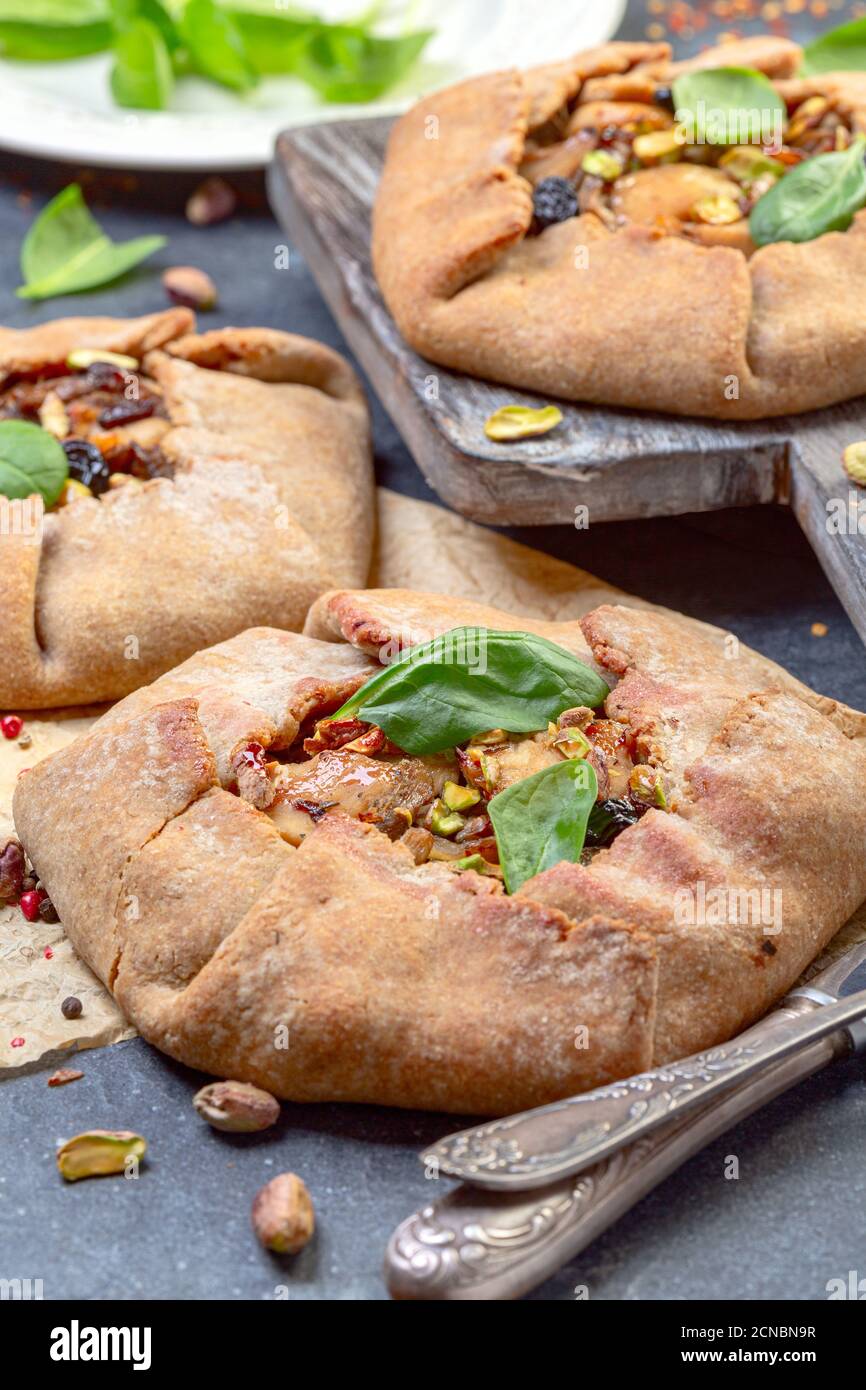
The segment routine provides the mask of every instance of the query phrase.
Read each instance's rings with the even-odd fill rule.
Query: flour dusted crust
[[[309,339],[268,329],[227,328],[195,336],[190,311],[177,309],[135,320],[68,319],[21,331],[0,329],[0,384],[14,375],[62,363],[73,348],[94,347],[134,355],[159,388],[172,426],[159,445],[174,473],[45,514],[41,539],[4,529],[0,539],[5,618],[0,636],[0,708],[39,708],[116,698],[151,680],[195,651],[258,623],[297,630],[314,596],[337,583],[364,583],[369,565],[374,521],[368,414],[362,391],[351,368],[336,352]]]
[[[848,232],[827,234],[808,244],[771,244],[748,258],[734,245],[705,245],[635,222],[612,231],[592,210],[528,236],[532,215],[531,186],[518,171],[529,140],[565,104],[650,100],[653,87],[695,67],[746,66],[763,70],[792,103],[816,94],[830,96],[855,131],[866,131],[866,87],[862,73],[842,73],[794,79],[802,51],[788,40],[758,37],[708,51],[686,63],[672,63],[667,44],[613,43],[528,72],[505,71],[474,79],[427,97],[395,123],[374,212],[372,260],[385,300],[409,345],[436,363],[510,385],[572,400],[731,419],[752,419],[806,411],[866,393],[866,323],[855,287],[866,277],[866,211],[858,214]],[[707,230],[717,243],[725,239],[715,227]]]
[[[442,595],[383,590],[333,592],[316,601],[304,634],[254,629],[200,654],[114,707],[87,735],[24,774],[13,808],[19,834],[74,944],[146,1038],[174,1057],[205,1071],[252,1081],[290,1100],[357,1101],[465,1112],[504,1113],[585,1089],[719,1042],[753,1021],[782,995],[866,896],[866,717],[810,692],[773,664],[672,616],[604,605],[578,623],[542,623]],[[585,867],[561,863],[506,897],[498,880],[432,862],[418,866],[400,841],[343,814],[325,814],[297,849],[281,838],[272,820],[233,791],[233,754],[252,738],[273,750],[290,746],[314,716],[331,712],[376,669],[379,646],[476,623],[540,631],[604,671],[613,687],[607,710],[628,723],[642,753],[663,768],[677,809],[649,812]],[[770,889],[781,895],[781,931],[767,936],[759,919],[738,925],[689,925],[676,910],[677,894],[704,889]],[[589,1046],[574,1045],[585,1027]]]

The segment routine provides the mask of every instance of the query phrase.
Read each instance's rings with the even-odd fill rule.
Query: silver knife
[[[407,1218],[392,1235],[385,1257],[385,1280],[392,1295],[399,1299],[478,1300],[518,1298],[547,1279],[681,1164],[739,1120],[837,1058],[866,1050],[866,1027],[861,1020],[821,1038],[769,1065],[746,1081],[686,1113],[680,1112],[660,1127],[609,1155],[575,1178],[566,1178],[531,1193],[485,1192],[465,1184]],[[784,1019],[806,1021],[829,1000],[844,996],[862,980],[866,943],[853,948],[806,986],[792,992],[765,1022],[772,1028]]]
[[[686,1113],[815,1041],[850,1025],[859,1029],[866,1010],[866,942],[854,946],[806,985],[792,991],[772,1013],[728,1043],[680,1061],[546,1106],[491,1121],[448,1135],[421,1155],[425,1167],[479,1186],[506,1191],[527,1191],[575,1174],[669,1121],[673,1115]],[[792,1013],[790,1002],[805,998],[813,1007]]]

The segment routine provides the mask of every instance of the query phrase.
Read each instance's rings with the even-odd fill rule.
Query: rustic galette
[[[614,43],[541,68],[495,72],[428,96],[398,121],[392,132],[374,213],[373,261],[383,296],[406,340],[432,362],[515,386],[573,400],[707,416],[748,419],[798,412],[854,397],[866,391],[866,319],[856,287],[866,278],[866,73],[819,71],[799,78],[803,50],[787,39],[765,37],[732,43],[674,63],[667,44]],[[854,64],[845,44],[837,42],[813,67],[826,67],[828,52]]]
[[[116,698],[149,681],[193,652],[258,622],[298,629],[314,597],[336,583],[365,583],[372,539],[374,498],[366,402],[353,371],[340,355],[312,340],[267,329],[225,329],[195,336],[191,312],[179,308],[136,320],[66,319],[23,331],[0,329],[0,559],[4,591],[4,620],[0,637],[0,709],[47,707]]]
[[[606,1082],[727,1039],[773,1004],[866,896],[866,718],[812,693],[769,661],[670,615],[604,605],[579,622],[547,623],[438,595],[381,590],[332,592],[315,602],[304,635],[255,628],[200,654],[111,709],[87,735],[21,775],[13,806],[18,834],[73,943],[145,1037],[175,1058],[205,1071],[250,1081],[297,1101],[355,1101],[466,1112],[508,1112]]]

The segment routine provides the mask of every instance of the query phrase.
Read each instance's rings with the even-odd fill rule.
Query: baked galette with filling
[[[86,735],[20,777],[13,807],[18,834],[75,947],[148,1040],[190,1066],[252,1082],[297,1101],[355,1101],[466,1112],[507,1113],[604,1083],[726,1040],[773,1005],[866,896],[866,718],[811,692],[769,661],[674,616],[604,605],[579,622],[541,622],[439,595],[384,590],[332,592],[315,602],[304,635],[256,628],[202,653],[115,706]]]
[[[336,583],[365,583],[372,544],[374,496],[367,406],[349,363],[323,344],[275,330],[226,328],[197,336],[190,311],[177,309],[134,320],[66,319],[23,330],[0,329],[0,562],[3,576],[4,619],[0,634],[0,709],[51,707],[116,698],[148,682],[192,653],[258,622],[295,629],[301,626],[312,599]]]
[[[866,391],[866,322],[856,288],[866,277],[866,77],[861,71],[798,77],[803,51],[788,39],[759,37],[717,47],[685,62],[673,62],[667,44],[612,43],[533,70],[494,72],[426,97],[395,124],[374,211],[373,261],[384,298],[408,343],[433,362],[506,384],[573,400],[715,417],[750,419],[798,412],[851,398]]]

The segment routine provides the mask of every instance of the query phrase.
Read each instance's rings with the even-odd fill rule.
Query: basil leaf
[[[602,704],[610,689],[595,672],[564,649],[538,635],[476,628],[456,628],[412,649],[372,677],[332,717],[343,719],[353,715],[379,726],[402,750],[417,755],[438,752],[458,745],[474,735],[497,727],[516,734],[541,730],[565,709],[585,705],[595,708]]]
[[[16,291],[20,298],[42,299],[104,285],[116,279],[166,243],[162,236],[143,236],[121,243],[112,242],[88,211],[79,186],[73,183],[55,197],[41,212],[28,232],[21,249],[21,269],[25,284]]]
[[[675,120],[684,126],[688,143],[715,145],[780,144],[787,117],[787,105],[772,83],[764,74],[752,69],[728,67],[695,71],[676,78],[672,88],[676,112]]]
[[[47,506],[51,506],[58,498],[68,477],[68,464],[65,452],[55,437],[35,424],[24,421],[4,420],[0,422],[0,494],[8,498],[26,498],[36,493],[41,494]]]
[[[114,47],[115,59],[110,80],[112,94],[118,105],[139,109],[162,110],[169,104],[174,84],[174,75],[169,51],[160,31],[153,23],[145,19],[137,19],[118,35]]]
[[[578,862],[583,848],[588,818],[597,798],[597,781],[594,769],[584,760],[571,759],[555,765],[511,785],[490,800],[488,810],[494,831],[507,892],[514,893],[527,880],[562,861]]]
[[[370,101],[395,84],[411,66],[433,34],[432,30],[419,31],[396,38],[375,37],[359,26],[333,26],[320,26],[312,33],[298,56],[295,72],[327,101],[349,103]]]
[[[70,59],[102,51],[110,46],[113,37],[111,24],[106,21],[86,22],[69,22],[56,25],[34,22],[0,19],[0,56],[12,59],[35,61],[53,61]]]
[[[832,231],[844,231],[849,227],[856,212],[866,206],[866,138],[859,136],[846,151],[816,156],[796,166],[759,200],[751,212],[749,222],[751,237],[758,247],[782,241],[805,242]]]
[[[805,76],[838,71],[866,71],[866,19],[860,18],[844,24],[816,39],[804,49],[800,73]]]
[[[248,59],[241,35],[229,14],[221,9],[211,0],[189,0],[181,16],[179,28],[181,37],[187,48],[192,69],[233,90],[240,92],[250,91],[257,83],[258,78]]]

